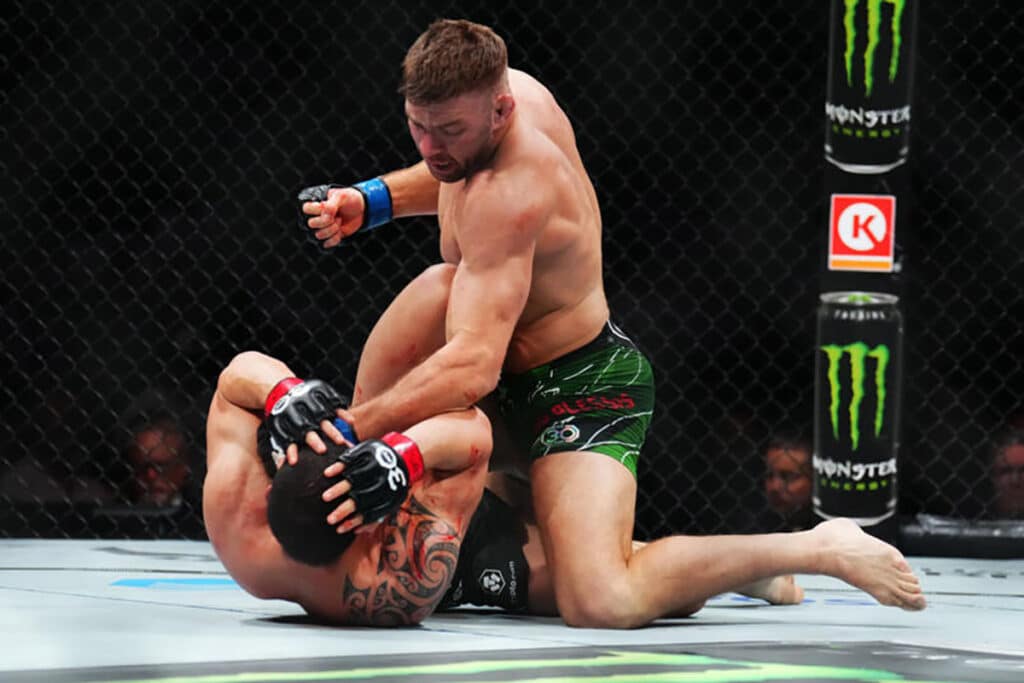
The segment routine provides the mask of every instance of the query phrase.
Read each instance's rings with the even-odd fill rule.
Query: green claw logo
[[[827,375],[830,391],[829,411],[834,438],[839,441],[839,414],[841,388],[839,374],[841,361],[844,355],[849,355],[851,383],[851,393],[849,411],[850,434],[852,450],[858,450],[860,438],[860,407],[865,395],[866,358],[872,358],[875,362],[875,373],[876,409],[874,423],[874,434],[877,438],[882,431],[886,398],[886,371],[890,358],[890,351],[887,345],[878,345],[871,349],[861,341],[846,345],[825,345],[820,348],[828,357],[828,368]]]
[[[864,65],[864,81],[865,95],[870,97],[874,83],[874,64],[877,47],[881,41],[882,9],[883,3],[892,4],[891,27],[892,47],[888,71],[888,79],[890,83],[894,82],[898,73],[900,49],[902,41],[901,24],[906,0],[866,0],[867,16],[867,42],[863,57]],[[846,37],[844,57],[847,84],[852,87],[853,83],[853,62],[857,35],[856,12],[861,0],[843,0],[845,7],[843,22]]]

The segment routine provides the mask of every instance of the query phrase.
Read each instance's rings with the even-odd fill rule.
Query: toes
[[[892,549],[890,556],[890,560],[893,567],[903,572],[912,573],[912,570],[909,564],[903,555],[897,549]]]
[[[903,607],[903,602],[899,597],[895,591],[886,590],[877,595],[876,598],[881,605]]]
[[[887,594],[891,601],[882,603],[890,605],[896,606],[909,611],[918,611],[924,609],[927,603],[925,598],[919,587],[907,587],[901,586]]]
[[[909,595],[904,598],[901,606],[905,609],[912,611],[919,611],[925,609],[927,605],[927,602],[923,594],[919,594],[911,596]]]

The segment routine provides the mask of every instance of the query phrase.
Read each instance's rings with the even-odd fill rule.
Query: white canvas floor
[[[418,627],[395,630],[329,627],[311,622],[295,604],[254,599],[233,584],[207,543],[182,541],[98,541],[0,540],[0,681],[172,680],[186,682],[289,680],[458,681],[893,680],[970,681],[1024,681],[1024,560],[975,560],[911,557],[931,605],[921,614],[879,606],[867,596],[827,577],[798,577],[808,596],[802,606],[774,607],[732,593],[716,597],[694,618],[662,621],[634,632],[569,629],[555,619],[514,616],[487,610],[462,610],[434,616]]]

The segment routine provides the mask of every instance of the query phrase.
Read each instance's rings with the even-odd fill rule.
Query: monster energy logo
[[[901,25],[902,17],[907,0],[866,0],[867,16],[867,42],[863,56],[864,68],[864,81],[865,95],[870,97],[874,83],[874,65],[876,51],[880,42],[880,29],[882,24],[881,9],[884,2],[892,5],[891,28],[892,49],[889,62],[888,75],[889,83],[893,83],[898,73],[900,50],[902,40]],[[844,59],[847,84],[852,87],[853,83],[853,63],[857,33],[855,17],[860,0],[844,0],[845,10],[843,21],[845,32],[845,46]]]
[[[824,345],[820,348],[828,357],[828,368],[827,375],[830,391],[830,401],[829,408],[832,430],[835,440],[839,439],[840,380],[839,375],[841,361],[844,355],[849,355],[851,382],[851,393],[850,404],[848,409],[852,450],[858,450],[860,438],[860,407],[865,395],[866,358],[872,358],[875,362],[874,380],[876,395],[876,409],[874,419],[874,433],[876,437],[880,435],[883,425],[886,396],[886,371],[890,358],[889,346],[881,345],[870,348],[861,341],[847,345]]]

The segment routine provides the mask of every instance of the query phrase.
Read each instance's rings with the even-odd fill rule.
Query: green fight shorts
[[[654,384],[652,366],[637,346],[610,321],[594,340],[556,360],[520,374],[504,374],[497,389],[502,415],[520,451],[529,455],[531,461],[552,453],[568,451],[582,451],[602,453],[619,461],[636,477],[637,461],[649,427],[654,405]]]

